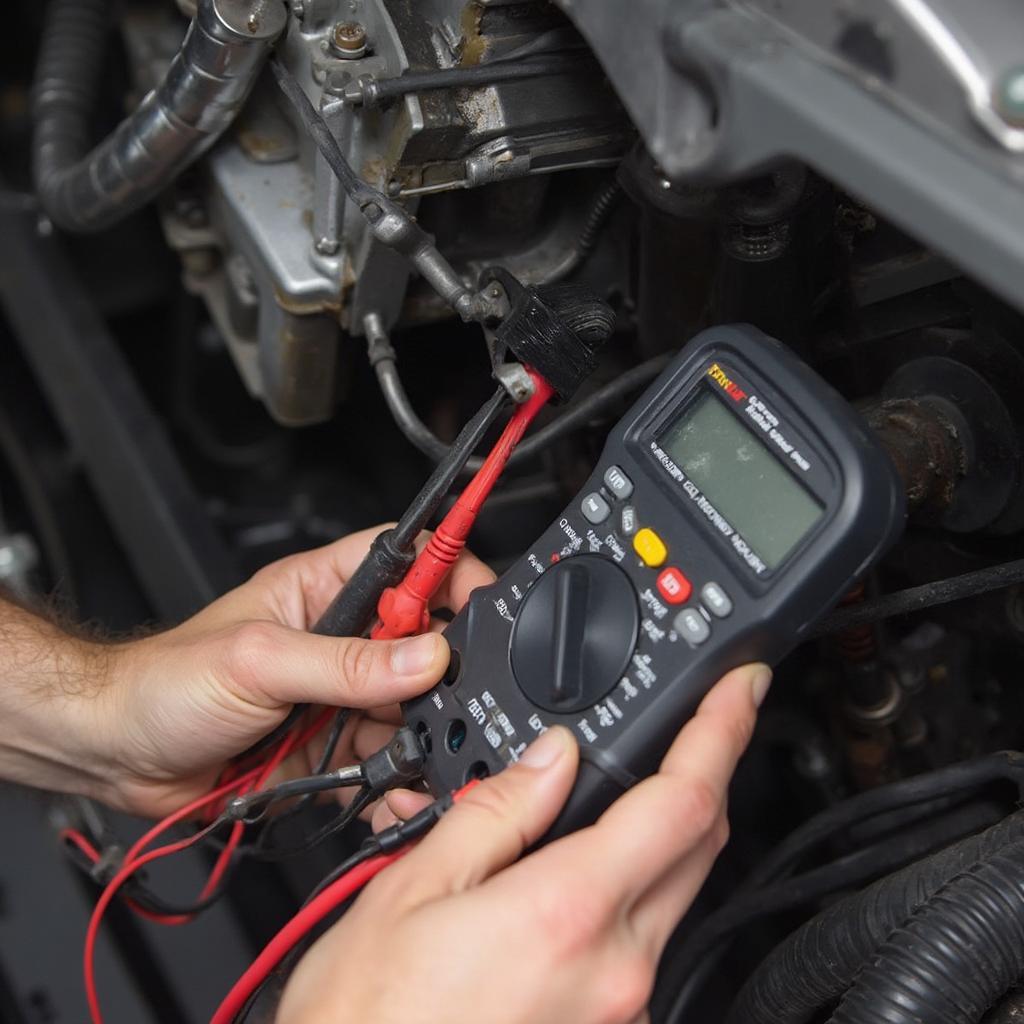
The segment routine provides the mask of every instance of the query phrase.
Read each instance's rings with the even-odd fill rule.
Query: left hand
[[[95,796],[117,807],[150,816],[162,816],[207,791],[226,762],[278,726],[295,703],[354,707],[365,711],[348,724],[332,764],[344,764],[371,754],[386,743],[400,718],[396,703],[424,692],[438,681],[448,664],[448,645],[437,632],[397,642],[316,636],[307,632],[358,565],[380,527],[356,533],[321,549],[288,557],[261,570],[251,579],[175,629],[110,648],[108,681],[91,701],[89,725],[94,756],[104,763],[85,768],[92,777],[104,780]],[[491,582],[494,573],[470,554],[463,553],[436,599],[435,606],[460,610],[472,589]],[[308,774],[322,750],[323,734],[282,768],[285,775]]]

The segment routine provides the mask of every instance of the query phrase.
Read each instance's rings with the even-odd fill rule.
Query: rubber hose
[[[34,131],[32,146],[33,174],[37,190],[41,193],[58,170],[78,164],[90,150],[90,132],[105,55],[105,38],[107,30],[108,0],[51,0],[44,25],[33,85],[33,109]],[[43,198],[44,208],[51,205]]]
[[[888,938],[871,964],[863,969],[831,1018],[829,1024],[976,1024],[982,1014],[1008,991],[1024,970],[1024,840],[1017,840],[947,883]]]
[[[770,953],[745,984],[728,1014],[727,1024],[804,1024],[847,991],[858,971],[895,930],[948,881],[1024,837],[1024,812],[1015,813],[996,825],[882,879],[854,895],[827,908],[796,931]]]
[[[199,0],[197,12],[163,80],[107,138],[89,150],[90,128],[103,61],[108,0],[52,0],[46,19],[33,87],[33,178],[39,201],[48,216],[63,229],[84,233],[106,228],[152,199],[213,144],[241,110],[275,42],[287,25],[287,12],[282,0]]]

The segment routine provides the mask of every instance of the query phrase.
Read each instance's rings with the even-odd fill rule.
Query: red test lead
[[[534,394],[516,410],[481,467],[434,532],[426,547],[418,556],[399,585],[383,592],[378,605],[379,621],[370,634],[375,639],[392,639],[421,633],[429,629],[429,603],[443,582],[464,547],[481,508],[504,469],[513,451],[538,413],[554,394],[554,388],[535,370],[527,368],[535,387]]]

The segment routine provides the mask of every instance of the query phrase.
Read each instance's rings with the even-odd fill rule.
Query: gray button
[[[582,513],[589,522],[596,525],[606,520],[610,514],[610,506],[601,495],[596,492],[592,492],[585,497],[581,504]]]
[[[637,518],[635,506],[627,505],[621,508],[620,517],[620,531],[624,536],[629,537],[636,533],[637,529]]]
[[[710,634],[710,628],[707,622],[698,611],[692,608],[686,608],[677,615],[674,621],[674,626],[677,632],[685,638],[690,644],[697,645],[707,640]]]
[[[733,604],[726,592],[716,582],[708,582],[701,590],[701,599],[712,614],[719,618],[726,618],[733,611]]]
[[[604,483],[617,499],[625,500],[632,494],[634,487],[632,480],[616,465],[611,465],[604,474]]]

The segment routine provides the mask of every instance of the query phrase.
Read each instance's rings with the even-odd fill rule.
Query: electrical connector
[[[396,733],[388,745],[367,758],[361,766],[365,784],[372,794],[376,795],[417,780],[421,777],[426,758],[426,754],[418,737],[413,730],[403,726]]]
[[[374,853],[389,853],[421,838],[429,832],[440,819],[451,807],[454,801],[452,793],[439,798],[422,810],[405,820],[382,830],[368,840],[366,846]]]

